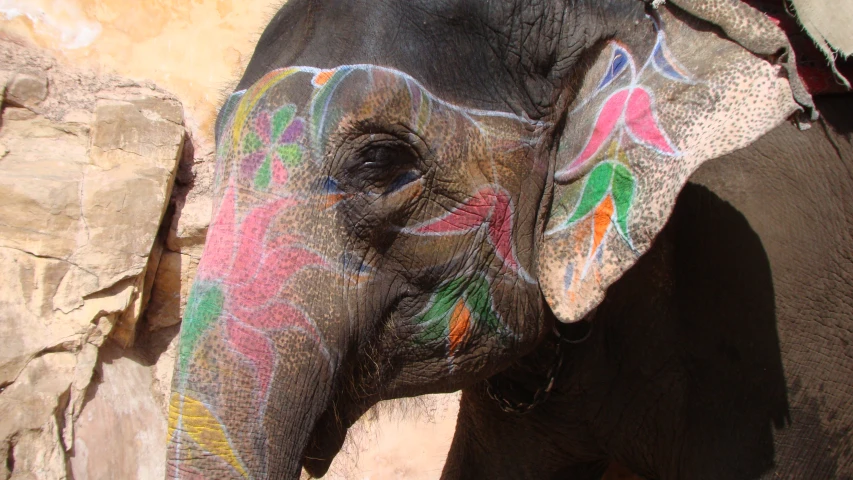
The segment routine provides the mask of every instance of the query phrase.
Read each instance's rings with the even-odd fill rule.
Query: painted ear
[[[648,248],[671,214],[677,194],[701,163],[746,146],[790,116],[801,104],[810,105],[810,98],[797,91],[799,77],[789,83],[785,65],[773,65],[748,49],[749,39],[733,41],[722,37],[696,17],[662,8],[656,11],[654,44],[635,48],[613,41],[608,44],[585,77],[570,111],[559,145],[554,176],[554,200],[537,263],[541,288],[554,313],[563,322],[577,321],[602,300],[607,287],[621,276]],[[783,33],[761,14],[740,3],[735,9],[747,9],[741,19],[755,22],[754,31],[767,30],[782,37],[783,47],[789,49]],[[729,7],[738,2],[726,1],[719,4]]]

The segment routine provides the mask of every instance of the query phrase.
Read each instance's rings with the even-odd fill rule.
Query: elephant
[[[823,381],[841,403],[853,398],[841,375],[850,369],[850,214],[844,198],[850,191],[848,140],[831,135],[821,140],[817,107],[797,72],[796,54],[782,29],[757,9],[735,0],[608,1],[552,0],[289,0],[269,22],[242,77],[217,115],[213,218],[183,319],[169,403],[168,478],[298,478],[303,468],[313,477],[324,476],[354,422],[380,400],[463,390],[459,424],[443,475],[447,478],[497,477],[595,477],[611,459],[640,474],[658,478],[701,478],[709,464],[720,471],[739,461],[720,434],[759,436],[742,439],[750,458],[766,459],[768,424],[725,430],[738,421],[784,421],[785,378],[795,378],[805,403],[814,404],[814,382]],[[678,196],[696,170],[758,141],[765,135],[802,138],[801,153],[835,144],[833,169],[808,178],[809,190],[779,190],[793,196],[791,223],[750,236],[747,222],[723,206],[755,187],[751,214],[766,206],[796,159],[740,160]],[[810,333],[818,355],[831,351],[839,357],[792,356],[794,372],[781,370],[773,322],[774,300],[782,311],[797,312],[799,330],[780,322],[779,336]],[[760,245],[780,236],[809,243],[813,256],[799,254],[769,273]],[[812,407],[813,424],[850,426],[850,414],[832,405]],[[747,403],[739,394],[760,396],[762,410],[719,419],[724,407]],[[668,392],[686,395],[666,404],[683,414],[643,417]],[[694,370],[665,369],[687,347],[696,349]],[[679,449],[689,427],[691,445],[713,441],[718,448],[707,455]],[[584,402],[627,404],[639,413],[602,408],[600,422]],[[722,304],[735,285],[743,310]],[[548,382],[527,403],[523,394],[543,377]],[[713,247],[714,262],[688,264]],[[725,388],[728,374],[752,389]],[[814,133],[784,130],[789,119]],[[726,336],[722,326],[744,331],[743,337]],[[499,410],[529,407],[529,417]],[[821,229],[798,230],[818,218]],[[721,234],[730,250],[711,244]],[[636,360],[633,369],[620,368],[622,359]],[[645,437],[660,454],[641,449]],[[744,358],[745,374],[730,364]],[[832,339],[832,350],[813,338]],[[831,454],[847,459],[843,445]]]
[[[582,341],[565,345],[564,366],[548,399],[525,413],[504,410],[488,394],[526,403],[548,378],[546,374],[555,357],[554,338],[491,379],[464,390],[456,431],[442,478],[522,479],[527,478],[599,478],[611,459],[646,478],[732,479],[783,478],[811,479],[852,478],[853,387],[848,373],[853,365],[853,271],[849,247],[853,218],[853,142],[853,95],[840,98],[814,97],[826,124],[801,133],[794,124],[784,123],[746,148],[707,163],[698,169],[678,198],[673,215],[648,252],[609,289],[604,300],[586,321],[571,325],[561,337]],[[831,191],[832,202],[813,202],[816,191]]]

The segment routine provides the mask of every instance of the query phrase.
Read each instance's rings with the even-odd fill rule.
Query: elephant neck
[[[557,321],[553,313],[549,312],[548,324],[554,325],[551,332],[544,338],[533,352],[521,358],[504,371],[495,375],[487,380],[487,394],[504,412],[521,414],[526,413],[547,401],[553,391],[557,388],[566,363],[567,351],[575,344],[585,341],[590,335],[595,314],[595,309],[578,322],[567,324]]]
[[[486,391],[489,397],[498,404],[499,408],[507,413],[524,414],[546,402],[555,388],[562,373],[566,355],[565,351],[569,346],[569,341],[563,336],[562,327],[556,325],[553,329],[532,353],[520,359],[504,371],[492,377],[487,380]]]

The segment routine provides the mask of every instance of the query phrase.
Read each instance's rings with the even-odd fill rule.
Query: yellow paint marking
[[[246,120],[249,114],[268,90],[285,78],[301,70],[294,68],[289,68],[282,71],[272,72],[257,82],[240,101],[237,110],[232,128],[232,137],[234,149],[238,146]]]
[[[243,476],[248,478],[248,474],[231,446],[223,427],[210,411],[205,407],[203,403],[191,397],[173,393],[170,400],[168,428],[168,435],[171,440],[178,427],[184,432],[203,449],[223,459]]]

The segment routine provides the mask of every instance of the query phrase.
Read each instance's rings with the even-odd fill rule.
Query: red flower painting
[[[282,198],[255,208],[237,226],[235,209],[237,196],[236,189],[229,187],[226,191],[219,210],[211,227],[212,234],[208,241],[188,306],[180,355],[182,362],[186,362],[192,354],[199,339],[216,321],[225,322],[229,345],[254,366],[259,387],[259,398],[265,399],[275,367],[275,353],[268,332],[282,329],[298,329],[319,340],[319,334],[313,322],[300,308],[289,301],[284,293],[293,275],[307,268],[329,268],[328,262],[319,254],[301,245],[299,235],[285,231],[269,232],[271,223],[286,210],[298,204],[298,199]]]
[[[604,91],[627,71],[629,76],[628,85],[618,89],[606,98],[596,115],[591,133],[580,153],[555,174],[555,181],[564,185],[577,179],[582,172],[586,171],[586,166],[602,152],[611,138],[622,144],[623,133],[636,144],[651,149],[664,156],[676,156],[681,154],[661,127],[655,111],[654,95],[641,81],[646,71],[653,71],[667,79],[684,83],[692,83],[689,77],[673,58],[667,47],[663,30],[659,30],[655,47],[642,68],[638,71],[632,55],[624,46],[614,42],[612,46],[610,62],[603,77],[590,97],[581,103],[581,108],[587,105],[593,97]]]
[[[519,263],[514,250],[512,237],[513,227],[513,209],[511,197],[503,188],[496,186],[488,186],[481,189],[464,203],[442,216],[403,230],[406,233],[423,236],[442,236],[459,235],[471,232],[483,226],[487,228],[489,241],[494,247],[498,258],[512,271],[527,281],[531,281],[529,276]]]

